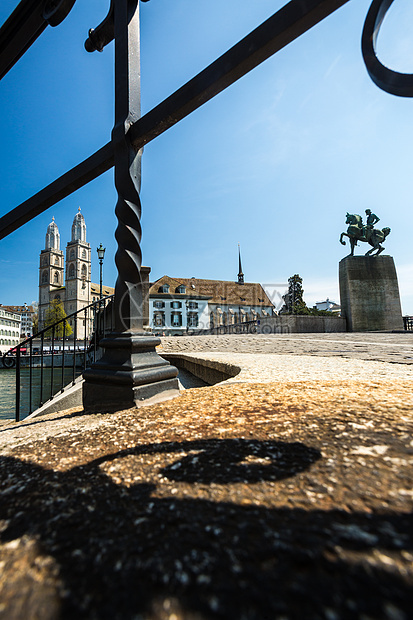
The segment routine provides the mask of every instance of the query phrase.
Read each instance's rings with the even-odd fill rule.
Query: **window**
[[[176,293],[181,294],[185,294],[186,292],[186,287],[183,285],[181,285],[176,288]]]
[[[75,250],[73,249],[70,251],[69,260],[74,260],[75,258]]]
[[[55,261],[54,261],[57,266],[59,265],[59,258],[57,257],[55,257]]]
[[[165,302],[161,301],[155,301],[153,305],[154,305],[155,308],[160,309],[165,307]]]
[[[178,301],[175,301],[171,302],[171,307],[174,309],[178,309],[182,307],[182,303]]]
[[[198,307],[198,303],[196,302],[191,301],[189,302],[188,303],[188,308],[191,309],[197,309]]]
[[[197,327],[198,325],[198,314],[196,313],[189,313],[188,316],[188,327]]]
[[[177,327],[182,326],[182,314],[177,312],[171,314],[171,323],[173,327]]]
[[[43,256],[41,260],[41,266],[46,266],[47,264],[47,257],[45,256]]]
[[[47,283],[48,279],[48,273],[45,269],[42,273],[42,275],[41,280],[42,284]]]
[[[155,327],[161,327],[165,326],[165,314],[162,312],[155,312],[153,322]]]
[[[169,293],[170,288],[168,284],[165,284],[159,287],[159,292],[162,293]]]
[[[59,284],[59,274],[56,270],[56,272],[54,272],[54,282],[55,284]]]
[[[75,276],[75,268],[73,262],[69,267],[68,277],[70,278],[74,278]]]
[[[87,273],[87,268],[85,264],[83,264],[81,270],[82,277],[86,277]]]
[[[82,251],[82,259],[86,259],[87,255],[86,256],[86,251],[84,248]]]

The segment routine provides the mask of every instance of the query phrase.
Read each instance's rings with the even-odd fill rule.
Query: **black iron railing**
[[[413,331],[413,316],[405,316],[403,317],[404,329],[407,331]]]
[[[284,6],[193,78],[142,117],[140,111],[139,4],[145,0],[111,0],[108,16],[95,29],[91,29],[85,45],[87,51],[102,51],[113,39],[115,44],[115,122],[110,141],[83,161],[0,218],[0,240],[35,217],[113,167],[115,184],[118,197],[115,212],[118,223],[115,235],[118,245],[115,260],[118,271],[114,301],[115,328],[111,340],[107,340],[104,361],[95,368],[85,373],[85,404],[96,405],[97,398],[103,403],[113,398],[114,386],[118,395],[116,404],[120,406],[149,399],[156,395],[177,393],[176,372],[161,362],[155,348],[159,341],[144,332],[141,266],[141,208],[140,197],[141,157],[143,147],[200,107],[351,0],[291,0]],[[48,26],[57,27],[67,16],[77,0],[22,0],[0,30],[0,79],[8,72]],[[413,76],[389,71],[376,56],[376,41],[383,20],[394,0],[372,0],[362,34],[362,53],[369,75],[378,86],[390,93],[402,96],[413,96]],[[21,347],[16,353],[16,369],[21,351]]]
[[[5,369],[13,369],[15,376],[15,420],[19,421],[22,415],[25,417],[59,394],[69,385],[74,385],[77,376],[99,358],[100,351],[99,344],[101,339],[114,329],[114,316],[113,295],[103,298],[57,321],[3,354],[1,363]],[[68,321],[73,322],[73,333],[68,335]],[[83,332],[80,337],[78,326],[79,321],[83,322]]]

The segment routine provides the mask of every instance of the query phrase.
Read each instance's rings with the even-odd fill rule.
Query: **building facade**
[[[12,348],[18,345],[20,341],[21,322],[21,318],[20,314],[8,310],[4,307],[0,305],[0,353],[3,354]]]
[[[5,309],[11,312],[19,314],[21,318],[20,335],[21,338],[28,338],[33,335],[33,320],[35,313],[35,311],[32,305],[28,306],[26,303],[22,306],[1,306]]]
[[[338,314],[341,312],[341,306],[327,297],[325,301],[320,302],[316,302],[315,306],[317,310],[322,311],[328,311],[333,313]]]
[[[150,326],[155,334],[162,335],[175,335],[184,334],[188,331],[194,332],[223,325],[232,325],[258,319],[265,316],[272,316],[274,312],[274,307],[260,283],[245,283],[241,271],[237,282],[191,278],[172,278],[165,275],[151,285],[149,292],[149,306]]]

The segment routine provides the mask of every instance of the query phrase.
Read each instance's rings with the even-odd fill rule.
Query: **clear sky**
[[[284,282],[295,273],[302,275],[305,301],[311,305],[328,297],[338,302],[338,262],[350,251],[338,243],[344,229],[346,212],[363,214],[367,207],[380,217],[380,226],[391,226],[385,252],[395,257],[404,314],[413,314],[413,260],[410,222],[413,191],[413,100],[394,97],[379,90],[367,75],[360,52],[361,32],[371,0],[352,1],[144,148],[142,187],[143,264],[151,266],[153,280],[163,275],[234,280],[238,271],[237,243],[241,243],[244,279],[269,285]],[[0,84],[1,179],[0,214],[4,214],[109,141],[113,120],[113,43],[101,53],[88,54],[83,46],[89,28],[97,26],[106,14],[110,2],[99,0],[78,0],[68,18],[57,29],[49,27]],[[141,5],[142,112],[147,112],[285,4],[283,0],[208,0],[155,0]],[[60,229],[62,250],[70,239],[71,223],[79,205],[82,209],[92,250],[92,281],[99,281],[96,248],[101,242],[107,249],[104,265],[104,284],[115,285],[114,255],[116,250],[113,171],[109,171],[0,242],[0,304],[27,304],[38,297],[38,258],[45,244],[45,231],[53,215]],[[382,61],[398,71],[413,72],[413,3],[409,0],[397,0],[386,18],[378,45]],[[6,19],[18,1],[1,0],[0,24]]]

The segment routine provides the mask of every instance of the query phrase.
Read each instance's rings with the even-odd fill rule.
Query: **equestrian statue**
[[[365,255],[371,255],[378,256],[385,248],[381,245],[382,243],[391,231],[391,229],[387,227],[382,229],[382,230],[374,228],[374,224],[378,223],[379,219],[369,208],[366,211],[367,221],[365,226],[360,215],[346,214],[346,224],[349,224],[347,231],[340,234],[340,244],[345,245],[346,243],[343,239],[344,236],[348,237],[350,241],[351,252],[349,256],[354,256],[354,249],[358,241],[367,242],[373,247]]]

